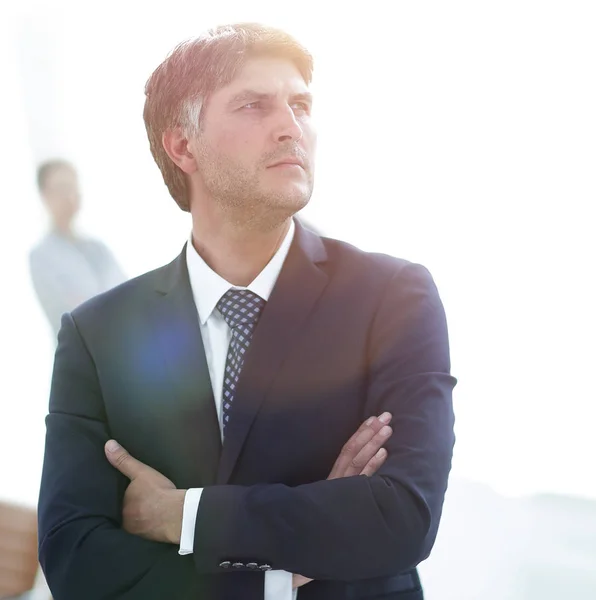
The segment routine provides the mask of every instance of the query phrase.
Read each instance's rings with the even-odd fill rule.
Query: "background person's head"
[[[66,161],[58,159],[44,162],[37,169],[37,182],[40,193],[55,228],[63,232],[69,232],[80,207],[80,194],[77,174],[73,166]]]
[[[161,171],[169,191],[180,207],[194,215],[217,212],[221,219],[256,227],[273,227],[305,206],[312,194],[316,137],[311,121],[311,101],[308,88],[312,75],[312,57],[296,40],[283,31],[255,24],[239,24],[219,27],[198,38],[179,45],[155,71],[147,83],[144,117],[152,153]]]

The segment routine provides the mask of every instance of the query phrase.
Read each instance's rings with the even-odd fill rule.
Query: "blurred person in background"
[[[221,26],[180,46],[157,68],[147,83],[144,117],[152,153],[175,202],[193,218],[190,239],[174,261],[89,301],[63,317],[54,368],[39,507],[40,560],[55,598],[95,600],[336,600],[386,598],[419,600],[423,597],[416,566],[430,554],[438,529],[454,445],[452,388],[446,318],[435,284],[426,268],[391,256],[369,253],[309,231],[293,216],[309,202],[313,190],[316,135],[311,114],[312,56],[286,32],[255,24]]]
[[[35,292],[54,333],[58,334],[61,316],[97,294],[104,292],[126,280],[123,272],[110,251],[102,242],[82,236],[76,231],[75,220],[80,208],[80,192],[77,174],[73,166],[65,160],[51,160],[39,165],[37,173],[37,182],[41,197],[50,219],[50,230],[30,253],[30,270]]]

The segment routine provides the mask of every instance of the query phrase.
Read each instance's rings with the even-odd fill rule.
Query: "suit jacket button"
[[[258,568],[258,567],[257,563],[253,562],[251,562],[246,564],[246,567],[253,570]]]
[[[267,564],[262,564],[264,565],[260,565],[259,568],[262,571],[267,571],[272,570],[272,568],[271,566]]]
[[[231,562],[229,561],[224,561],[219,564],[219,567],[226,569],[230,567],[231,566]]]
[[[244,563],[240,562],[234,562],[232,566],[237,569],[242,568],[244,567]]]

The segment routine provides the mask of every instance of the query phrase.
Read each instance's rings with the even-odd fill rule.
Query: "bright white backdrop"
[[[142,121],[143,83],[173,45],[215,23],[257,19],[291,30],[309,46],[316,58],[314,91],[320,139],[315,196],[305,215],[324,232],[368,249],[398,255],[427,265],[435,276],[447,310],[451,334],[458,436],[451,487],[437,546],[422,570],[429,600],[518,600],[559,598],[556,582],[575,600],[594,597],[594,505],[561,498],[547,507],[509,498],[547,492],[596,500],[594,414],[596,307],[594,221],[596,138],[596,7],[590,0],[530,1],[311,2],[202,3],[179,0],[156,3],[107,0],[99,5],[68,0],[23,0],[17,5],[0,4],[0,113],[3,118],[0,151],[0,271],[2,275],[0,367],[0,497],[36,504],[53,344],[29,282],[27,253],[46,226],[33,181],[36,162],[60,154],[78,165],[85,191],[81,228],[109,244],[131,277],[172,259],[188,235],[189,221],[169,197],[149,153]],[[544,542],[558,522],[560,531],[554,542]]]

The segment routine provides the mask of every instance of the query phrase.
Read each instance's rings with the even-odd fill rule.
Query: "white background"
[[[315,55],[316,116],[320,138],[315,195],[304,216],[324,232],[370,250],[386,252],[425,264],[435,277],[448,313],[456,388],[457,436],[453,478],[482,483],[507,498],[545,492],[596,499],[594,409],[596,317],[594,206],[596,194],[596,7],[592,1],[344,2],[230,2],[208,3],[184,1],[79,3],[60,1],[5,6],[0,25],[0,63],[3,81],[2,106],[0,256],[2,325],[1,355],[0,496],[35,503],[43,444],[43,420],[53,348],[50,335],[32,292],[27,269],[27,252],[46,227],[34,184],[35,163],[60,154],[74,161],[80,170],[84,195],[81,229],[107,242],[131,276],[167,262],[181,250],[190,222],[169,197],[149,153],[142,117],[143,87],[147,77],[176,43],[220,22],[257,19],[294,32]]]

